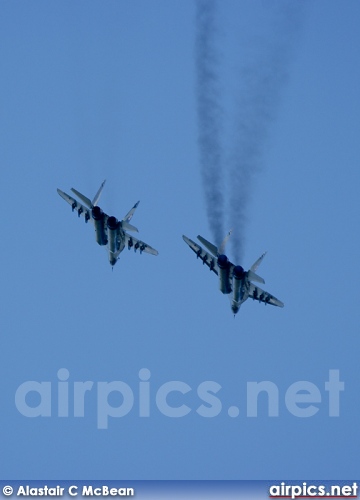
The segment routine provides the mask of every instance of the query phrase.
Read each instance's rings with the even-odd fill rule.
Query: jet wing
[[[211,254],[207,252],[199,245],[187,237],[183,235],[184,240],[192,250],[196,253],[197,257],[201,259],[203,263],[207,265],[210,269],[212,271],[216,274],[218,275],[218,270],[217,259]]]
[[[73,211],[76,211],[79,217],[80,217],[81,214],[85,219],[86,222],[90,220],[90,221],[94,222],[91,216],[91,210],[87,207],[83,205],[78,201],[64,192],[59,189],[57,189],[58,194],[66,201],[71,205]]]
[[[263,290],[257,286],[252,283],[250,283],[249,293],[249,297],[264,303],[269,304],[280,307],[284,307],[284,303],[279,300],[275,297],[269,293]]]
[[[148,253],[154,255],[158,255],[158,251],[147,244],[139,240],[133,236],[128,234],[125,231],[125,246],[126,244],[129,250],[133,247],[135,251],[138,249],[140,250],[140,254],[143,252]]]

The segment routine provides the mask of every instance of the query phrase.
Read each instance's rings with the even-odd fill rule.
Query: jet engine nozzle
[[[101,245],[106,245],[107,243],[107,237],[104,230],[104,222],[103,224],[104,216],[104,212],[98,206],[94,206],[92,209],[92,217],[94,221],[95,231],[95,238],[98,244]]]
[[[219,268],[222,269],[227,269],[229,264],[229,261],[226,255],[222,254],[218,256],[218,258],[217,263]]]
[[[100,207],[98,206],[94,206],[92,209],[92,216],[95,221],[99,221],[103,219],[104,215],[104,214]]]
[[[238,312],[240,308],[240,304],[237,302],[233,301],[231,307],[232,311],[234,315],[235,316]]]
[[[238,280],[239,280],[243,279],[245,275],[245,271],[244,271],[243,267],[238,265],[234,267],[234,272],[233,270],[234,278]]]
[[[107,227],[111,230],[116,230],[118,225],[118,220],[113,216],[109,216],[107,222]]]

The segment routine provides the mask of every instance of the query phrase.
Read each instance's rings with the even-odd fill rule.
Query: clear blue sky
[[[195,51],[195,3],[189,0],[27,1],[3,0],[0,5],[0,140],[2,237],[1,241],[1,478],[25,479],[198,479],[349,478],[358,475],[359,423],[359,228],[360,4],[354,0],[304,2],[299,31],[286,64],[287,82],[281,85],[261,148],[262,169],[252,180],[245,237],[244,266],[249,266],[265,250],[269,251],[259,271],[266,281],[266,289],[285,302],[284,310],[247,301],[234,320],[227,298],[219,293],[215,275],[205,269],[182,240],[182,233],[194,239],[198,233],[211,240],[200,173],[197,134]],[[228,154],[238,139],[231,129],[240,96],[242,67],[253,52],[277,39],[278,33],[269,20],[274,13],[260,1],[219,1],[217,46],[224,62],[221,72]],[[132,222],[139,228],[141,238],[160,251],[157,257],[125,251],[112,273],[105,250],[96,245],[91,226],[78,219],[55,191],[75,188],[92,198],[104,177],[107,181],[100,204],[106,212],[122,218],[137,200],[142,200]],[[97,429],[97,382],[123,381],[130,386],[135,396],[134,408],[123,418],[109,418],[108,429]],[[14,402],[16,389],[26,381],[52,382],[52,417],[28,418],[19,413]],[[309,381],[320,389],[319,411],[311,418],[292,416],[285,404],[286,389],[297,381]],[[269,417],[265,394],[260,396],[258,418],[246,417],[246,384],[270,380],[279,388],[279,417]],[[168,396],[171,406],[187,405],[193,411],[181,418],[168,418],[157,409],[154,396],[163,383],[176,380],[190,385],[192,392]],[[221,414],[210,419],[195,412],[201,402],[195,390],[204,380],[220,383]],[[339,370],[346,387],[340,397],[340,417],[329,417],[329,403],[325,385],[331,370]],[[57,372],[61,367],[69,370],[70,417],[57,417]],[[94,381],[94,388],[86,396],[84,418],[73,417],[72,388],[75,381]],[[150,417],[139,417],[139,370],[150,369]],[[240,408],[237,419],[227,415],[231,405]],[[120,394],[111,394],[110,405],[121,405]],[[29,404],[38,404],[35,394]]]

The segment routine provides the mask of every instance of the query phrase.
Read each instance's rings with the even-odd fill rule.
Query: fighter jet
[[[82,203],[57,188],[58,194],[71,205],[72,211],[77,211],[78,217],[83,216],[86,224],[89,220],[93,223],[95,231],[95,238],[98,244],[102,246],[107,246],[110,265],[113,267],[119,258],[119,255],[127,245],[129,251],[133,246],[135,253],[138,248],[140,253],[145,252],[154,255],[158,255],[158,251],[145,243],[128,234],[126,231],[138,232],[137,228],[130,224],[130,222],[139,203],[137,202],[120,222],[115,216],[109,216],[97,205],[105,183],[105,179],[101,185],[94,198],[91,200],[73,188],[70,189]]]
[[[232,294],[231,303],[231,309],[235,316],[239,310],[242,303],[249,298],[280,307],[284,307],[283,303],[272,295],[252,283],[252,281],[262,283],[266,283],[263,279],[255,273],[255,272],[265,256],[266,252],[254,263],[248,271],[245,271],[242,266],[232,264],[224,253],[225,245],[230,235],[230,231],[219,248],[214,245],[201,236],[197,236],[198,240],[208,249],[210,253],[204,250],[200,245],[183,235],[183,239],[202,261],[202,262],[208,266],[211,271],[218,275],[220,290],[223,294]]]

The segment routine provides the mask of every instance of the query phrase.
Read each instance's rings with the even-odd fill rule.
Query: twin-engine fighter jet
[[[199,245],[184,235],[183,239],[202,261],[205,264],[219,277],[219,281],[220,291],[224,294],[228,294],[232,293],[231,309],[235,315],[239,310],[242,303],[246,301],[249,297],[267,304],[271,304],[275,306],[284,307],[283,303],[272,295],[252,283],[254,281],[261,283],[266,283],[263,279],[255,273],[255,272],[265,256],[265,253],[254,263],[248,271],[245,271],[242,266],[232,264],[224,253],[224,249],[226,242],[230,235],[230,231],[219,249],[201,236],[197,236],[200,242],[208,249],[210,253],[206,251]]]
[[[128,234],[126,231],[138,232],[137,228],[129,223],[139,203],[138,201],[120,222],[113,216],[109,216],[98,206],[98,202],[106,180],[104,180],[92,201],[73,188],[70,189],[82,203],[57,188],[58,194],[71,205],[72,211],[76,211],[79,217],[82,215],[86,223],[91,220],[95,229],[95,237],[98,244],[102,246],[107,245],[110,265],[114,266],[119,258],[119,255],[127,245],[129,250],[132,246],[136,252],[138,248],[140,253],[145,252],[154,255],[158,255],[158,251],[145,243]]]

